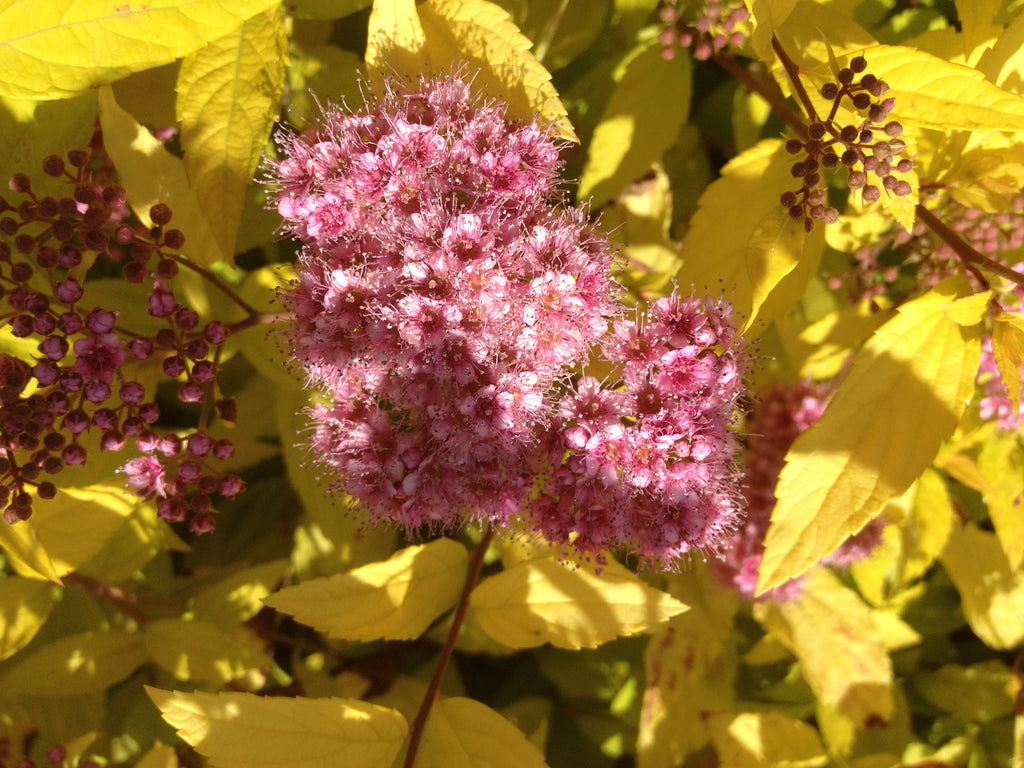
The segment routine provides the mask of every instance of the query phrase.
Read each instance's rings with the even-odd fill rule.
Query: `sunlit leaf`
[[[53,595],[51,585],[45,582],[15,577],[0,579],[0,660],[6,659],[21,650],[35,635],[46,620],[53,606]]]
[[[757,605],[757,617],[801,660],[803,675],[819,700],[860,724],[887,719],[893,710],[892,686],[893,678],[892,664],[871,618],[871,611],[855,592],[844,586],[827,569],[819,568],[808,574],[801,594],[780,604],[766,602]]]
[[[397,75],[412,79],[422,72],[427,62],[426,38],[418,16],[415,0],[374,0],[369,20],[365,58],[367,72],[374,90],[380,92],[384,76]]]
[[[1024,313],[1003,311],[996,314],[992,332],[992,351],[1004,386],[1010,399],[1014,415],[1020,412],[1022,380],[1024,376]]]
[[[167,722],[177,729],[178,735],[219,768],[250,768],[254,766],[272,766],[276,768],[322,768],[329,765],[343,765],[347,768],[381,768],[390,765],[406,738],[407,722],[397,711],[355,700],[270,697],[260,697],[245,693],[188,693],[165,691],[147,687],[147,691]]]
[[[942,476],[929,467],[918,479],[912,489],[913,497],[908,517],[899,528],[902,541],[899,584],[905,584],[923,575],[936,559],[944,547],[953,527],[954,509]]]
[[[758,317],[758,310],[774,287],[795,268],[806,252],[821,244],[820,236],[806,235],[802,221],[793,220],[780,202],[780,195],[793,185],[791,156],[787,153],[781,140],[769,139],[731,160],[722,170],[722,176],[710,184],[700,199],[700,207],[683,242],[682,257],[685,263],[677,276],[681,285],[716,294],[724,291],[733,304],[746,329],[751,329]]]
[[[550,643],[557,647],[570,649],[593,648],[618,636],[635,634],[656,625],[685,610],[686,606],[667,594],[647,585],[626,569],[610,560],[598,575],[588,566],[571,567],[552,558],[525,560],[508,569],[485,579],[473,590],[471,606],[479,625],[493,638],[510,647],[527,648]]]
[[[888,500],[902,494],[933,460],[941,442],[952,434],[972,390],[980,356],[980,327],[959,324],[961,305],[955,303],[958,296],[970,295],[970,288],[962,277],[947,280],[923,296],[901,306],[896,315],[877,331],[857,354],[850,369],[822,417],[795,440],[775,491],[778,499],[766,537],[758,584],[759,594],[798,575],[832,551],[876,515]],[[976,312],[976,300],[972,298],[967,306]]]
[[[0,678],[0,689],[9,694],[60,697],[99,693],[131,674],[147,658],[141,636],[118,630],[104,632],[89,632],[72,635],[53,641],[23,659],[19,659]]]
[[[954,532],[939,558],[960,594],[964,615],[971,629],[990,647],[1002,650],[1014,648],[1024,639],[1024,570],[1013,571],[995,534],[980,530],[970,522]]]
[[[108,0],[21,0],[0,12],[0,93],[24,99],[47,99],[66,98],[94,86],[120,79],[130,73],[168,63],[227,33],[248,18],[277,4],[278,0],[240,0],[233,2],[218,0],[163,0],[145,3],[119,3]]]
[[[196,618],[219,623],[239,623],[247,621],[263,607],[263,601],[284,578],[288,569],[288,560],[276,560],[254,566],[244,568],[204,589],[197,594],[192,606],[192,611]]]
[[[788,768],[820,768],[829,764],[828,756],[816,730],[806,723],[778,712],[769,711],[761,713],[715,714],[709,717],[707,725],[710,736],[721,764],[736,768],[760,768],[764,766],[784,765]]]
[[[450,71],[454,67],[465,64],[466,74],[472,78],[474,87],[491,98],[497,98],[507,103],[509,117],[529,120],[539,115],[542,121],[553,124],[562,136],[571,141],[578,141],[561,100],[550,81],[551,75],[530,51],[532,42],[521,34],[504,9],[486,0],[429,0],[417,8],[426,38],[425,46],[433,72]]]
[[[547,765],[540,750],[528,741],[524,734],[496,711],[473,699],[457,697],[440,699],[433,704],[424,730],[415,765],[427,768],[543,768]]]
[[[205,266],[228,257],[220,248],[195,195],[189,184],[183,161],[168,152],[164,145],[130,115],[118,106],[109,87],[102,87],[99,92],[101,124],[105,140],[104,145],[116,165],[121,183],[127,191],[128,202],[145,223],[150,224],[149,211],[154,204],[163,203],[171,208],[173,216],[170,227],[179,229],[187,235],[183,253],[191,260]]]
[[[977,468],[986,481],[982,489],[991,520],[1000,543],[1012,569],[1017,570],[1024,558],[1024,515],[1021,510],[1024,499],[1024,453],[1019,440],[1011,433],[997,433],[982,444],[977,460]]]
[[[277,114],[284,86],[287,61],[287,44],[283,21],[279,13],[263,13],[253,17],[237,28],[186,57],[182,63],[177,82],[177,115],[181,125],[181,138],[186,172],[222,252],[231,260],[245,197],[245,192]]]
[[[579,182],[578,197],[582,200],[593,197],[592,205],[599,206],[636,179],[649,172],[651,167],[674,142],[689,113],[692,74],[689,56],[683,55],[667,60],[662,56],[662,44],[656,40],[637,48],[616,70],[614,76],[617,82],[589,144],[587,158]]]
[[[198,620],[191,621],[175,618],[151,621],[145,625],[145,642],[148,653],[155,661],[181,681],[192,680],[214,682],[227,682],[244,678],[255,670],[269,667],[273,661],[251,631],[234,624],[227,625]],[[246,687],[259,687],[265,680],[264,675],[256,675],[255,685]]]
[[[450,539],[439,539],[428,544],[411,546],[399,551],[386,561],[363,566],[347,573],[307,581],[281,590],[264,599],[266,604],[326,633],[331,637],[354,640],[395,639],[412,639],[420,636],[434,620],[456,603],[465,583],[467,556],[465,547]]]

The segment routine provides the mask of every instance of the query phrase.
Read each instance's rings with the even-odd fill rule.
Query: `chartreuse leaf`
[[[942,551],[952,530],[955,511],[942,476],[933,469],[927,468],[911,488],[912,497],[907,516],[898,528],[901,538],[899,573],[895,587],[905,585],[923,575]]]
[[[288,570],[288,560],[279,559],[243,569],[207,587],[198,593],[192,605],[192,612],[196,618],[218,623],[239,623],[247,621],[263,608],[263,600],[285,576]]]
[[[807,575],[802,593],[782,603],[766,602],[756,604],[754,615],[800,659],[805,679],[819,700],[858,723],[864,724],[880,718],[886,720],[893,710],[892,665],[873,622],[870,609],[854,591],[844,586],[827,568],[817,568]]]
[[[251,768],[258,765],[279,768],[320,768],[331,765],[349,768],[380,768],[391,764],[407,736],[407,722],[397,711],[351,699],[331,698],[326,699],[261,697],[245,693],[188,693],[167,691],[146,687],[147,693],[161,711],[163,718],[177,729],[178,735],[219,768]]]
[[[610,560],[598,575],[589,565],[569,566],[550,557],[523,561],[510,568],[483,580],[474,590],[471,597],[471,607],[481,628],[494,639],[512,648],[536,647],[548,642],[557,647],[566,649],[593,648],[618,636],[635,634],[656,625],[685,610],[686,606],[669,595],[646,584],[625,568]]]
[[[5,524],[0,527],[0,546],[17,572],[23,576],[45,579],[59,583],[61,578],[48,554],[39,544],[34,523],[31,519],[12,525]]]
[[[511,117],[529,120],[539,115],[543,121],[553,124],[561,136],[571,141],[578,141],[564,106],[550,81],[551,75],[530,51],[532,42],[522,35],[505,10],[498,5],[482,0],[429,0],[417,8],[426,40],[425,47],[433,71],[438,72],[465,64],[467,75],[473,78],[473,86],[490,97],[500,99],[508,104],[507,114]]]
[[[260,375],[286,391],[302,391],[303,375],[295,364],[289,339],[284,330],[289,319],[283,316],[280,323],[256,326],[232,335],[227,343],[235,348],[259,371]],[[269,313],[285,311],[280,295],[295,278],[295,269],[290,265],[275,265],[263,267],[248,274],[239,291],[240,296],[258,311]]]
[[[999,311],[995,316],[992,334],[992,344],[993,354],[1004,386],[1011,401],[1013,413],[1017,414],[1020,410],[1022,383],[1024,375],[1024,313]]]
[[[934,671],[920,671],[913,678],[913,685],[929,703],[945,711],[956,715],[964,721],[985,722],[1009,715],[1013,712],[1014,698],[1017,688],[1011,669],[997,659],[968,666],[947,664]]]
[[[174,747],[157,742],[136,764],[134,768],[178,768],[179,763],[177,759],[177,755]]]
[[[272,660],[252,631],[235,624],[224,625],[208,621],[172,618],[152,621],[145,625],[145,644],[150,657],[181,681],[195,680],[219,683],[240,680],[246,687],[259,688],[265,681],[265,676],[258,671],[262,668],[270,668]]]
[[[497,712],[474,699],[457,697],[437,700],[431,708],[416,758],[416,765],[422,768],[543,768],[547,765],[540,750],[528,740],[523,733]]]
[[[110,686],[131,674],[146,658],[141,635],[118,630],[102,632],[87,632],[64,637],[49,643],[25,658],[17,661],[0,678],[0,690],[7,694],[59,697],[102,693]]]
[[[138,503],[125,522],[97,553],[76,569],[78,573],[110,583],[117,583],[131,577],[135,571],[143,568],[160,552],[165,550],[188,551],[189,547],[182,541],[165,520],[159,517],[154,502]]]
[[[733,705],[733,683],[738,667],[735,648],[731,638],[733,622],[740,601],[737,593],[714,582],[707,567],[695,566],[692,572],[669,577],[670,592],[689,606],[689,610],[672,618],[654,632],[644,652],[644,669],[647,682],[640,717],[637,750],[638,764],[650,766],[673,766],[682,764],[688,754],[703,747],[708,739],[704,716],[707,711],[728,711]]]
[[[53,606],[52,586],[45,582],[15,577],[0,579],[0,660],[13,656],[32,639],[46,620]]]
[[[190,186],[183,161],[168,152],[164,145],[117,104],[110,88],[105,86],[99,89],[100,119],[104,137],[104,145],[118,170],[119,180],[126,190],[129,204],[144,223],[150,224],[149,211],[154,204],[163,203],[171,208],[173,217],[170,227],[179,229],[186,234],[184,253],[190,260],[205,266],[230,256],[221,250],[193,190]]]
[[[384,76],[400,75],[413,80],[423,71],[427,63],[426,38],[418,14],[415,0],[374,0],[369,20],[365,58],[367,72],[373,90],[379,93],[382,89]]]
[[[21,0],[0,12],[0,93],[22,99],[56,99],[68,97],[100,84],[113,82],[131,73],[168,63],[227,33],[248,18],[278,4],[278,0],[241,0],[234,2],[219,0],[163,0],[140,3],[120,3],[107,0]]]
[[[974,633],[990,647],[1001,650],[1015,648],[1024,638],[1024,571],[1012,569],[995,534],[982,531],[970,522],[951,535],[939,559],[960,594],[964,616]]]
[[[185,168],[197,198],[223,254],[232,256],[247,189],[277,113],[284,88],[287,59],[287,40],[281,15],[275,12],[258,14],[224,36],[211,42],[183,59],[177,81],[177,117],[180,122]]]
[[[897,314],[873,335],[855,357],[852,366],[820,420],[799,436],[789,451],[775,492],[778,499],[766,537],[758,584],[759,594],[805,571],[880,512],[887,501],[903,493],[933,460],[942,441],[951,435],[972,392],[980,354],[978,325],[963,325],[982,320],[987,294],[956,300],[971,291],[965,279],[951,277],[918,299],[901,306]]]
[[[721,765],[727,765],[731,768],[760,768],[764,766],[784,765],[790,768],[822,768],[829,764],[829,758],[815,728],[800,720],[789,717],[779,712],[768,711],[759,713],[724,713],[712,714],[707,721],[707,729]]]
[[[977,468],[986,481],[982,490],[995,531],[1011,568],[1017,570],[1024,558],[1024,515],[1020,506],[1024,500],[1024,453],[1021,449],[1019,438],[1012,433],[996,433],[982,444],[977,460]]]
[[[596,127],[588,148],[587,159],[580,177],[578,196],[581,200],[591,197],[593,206],[599,206],[638,178],[649,172],[651,167],[674,142],[689,113],[692,84],[692,67],[689,56],[683,55],[666,60],[662,55],[663,45],[657,40],[652,40],[635,49],[616,69],[613,75],[616,85]]]
[[[61,488],[54,500],[34,500],[32,517],[25,523],[12,527],[15,534],[28,533],[34,542],[35,552],[11,550],[12,564],[24,576],[42,575],[51,578],[58,578],[74,570],[92,558],[118,532],[140,501],[122,485],[112,483],[95,485],[84,488]]]
[[[462,544],[443,538],[423,545],[410,546],[399,551],[386,561],[363,566],[346,573],[312,580],[286,588],[265,598],[263,602],[335,638],[365,641],[379,639],[412,639],[420,636],[433,621],[457,602],[466,578],[467,553]]]

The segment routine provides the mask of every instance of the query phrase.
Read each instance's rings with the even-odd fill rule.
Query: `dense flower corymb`
[[[410,531],[424,525],[447,529],[466,519],[499,523],[527,510],[545,471],[556,481],[566,449],[581,457],[559,481],[558,495],[573,494],[569,485],[620,482],[632,489],[663,488],[665,468],[678,456],[697,469],[699,451],[679,447],[694,438],[654,423],[665,407],[644,402],[644,386],[666,403],[679,402],[688,383],[672,380],[699,363],[680,360],[697,349],[664,337],[650,342],[651,357],[622,392],[609,391],[585,377],[575,389],[577,401],[591,390],[609,409],[608,421],[577,446],[572,435],[591,426],[565,398],[571,377],[608,333],[610,321],[619,316],[610,243],[592,230],[581,210],[564,207],[557,185],[559,143],[548,128],[507,119],[501,104],[474,102],[468,85],[456,77],[440,77],[414,86],[392,81],[381,99],[361,113],[329,108],[318,126],[280,139],[283,157],[273,169],[278,208],[288,230],[303,242],[298,278],[285,299],[296,315],[291,342],[310,385],[326,393],[325,403],[313,407],[312,449],[316,460],[335,471],[339,486],[367,507],[373,519],[401,524]],[[605,351],[622,350],[616,360],[631,363],[647,329],[620,322]],[[582,549],[638,542],[630,519],[618,516],[609,535],[583,537]],[[615,461],[616,441],[634,441],[628,478],[600,467]],[[538,527],[560,542],[582,529],[563,518],[557,530],[546,524]],[[567,516],[582,519],[589,510],[580,496]],[[671,316],[675,300],[654,312]],[[642,458],[641,444],[658,453]]]

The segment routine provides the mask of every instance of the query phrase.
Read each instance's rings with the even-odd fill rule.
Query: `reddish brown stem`
[[[775,35],[773,33],[772,38],[772,46],[774,51],[779,58],[793,86],[794,91],[803,105],[809,117],[814,121],[818,121],[818,117],[815,109],[801,81],[798,67],[792,59],[788,56]]]
[[[774,91],[758,80],[744,67],[739,64],[732,55],[720,52],[714,56],[714,60],[724,68],[747,89],[758,94],[768,102],[774,112],[792,129],[801,137],[806,137],[807,126],[803,117],[778,97]]]
[[[1024,288],[1024,275],[1016,272],[1005,265],[986,257],[971,246],[920,202],[915,209],[918,217],[953,250],[963,261],[995,274]]]
[[[470,570],[459,602],[456,607],[451,626],[424,698],[409,731],[409,744],[404,763],[404,768],[413,768],[425,725],[432,706],[437,697],[443,677],[454,650],[456,638],[467,613],[471,593],[478,582],[485,554],[494,535],[494,529],[489,525],[474,554],[469,565]]]

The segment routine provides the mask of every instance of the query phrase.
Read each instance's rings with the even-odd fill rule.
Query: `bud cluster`
[[[501,525],[532,509],[540,529],[558,544],[587,529],[593,508],[584,499],[622,493],[614,514],[582,540],[584,548],[632,543],[652,559],[710,543],[716,515],[729,513],[727,482],[711,475],[730,464],[718,458],[728,441],[717,433],[731,418],[732,398],[722,390],[737,386],[736,366],[710,353],[710,346],[727,341],[725,305],[669,300],[656,306],[657,323],[620,323],[603,349],[637,365],[624,393],[607,390],[587,378],[578,384],[577,397],[617,403],[614,415],[588,421],[561,398],[573,376],[621,313],[611,270],[614,249],[587,224],[583,210],[565,208],[557,183],[559,145],[550,129],[506,118],[504,105],[477,102],[459,77],[443,76],[414,85],[389,80],[384,96],[360,113],[333,108],[303,134],[278,137],[284,154],[271,171],[284,224],[303,244],[298,281],[284,297],[296,315],[290,342],[310,385],[326,393],[327,402],[313,406],[312,454],[337,477],[337,486],[359,501],[374,521],[397,523],[408,531],[451,528],[467,520]],[[539,474],[564,472],[563,482],[554,477],[559,517],[530,500]],[[629,450],[632,464],[622,477],[616,452]],[[656,502],[639,491],[663,485]],[[562,466],[567,448],[581,459]]]
[[[676,54],[676,47],[692,50],[694,60],[703,61],[729,47],[738,47],[743,45],[750,33],[749,13],[744,4],[723,0],[663,0],[659,8],[661,22],[666,25],[658,38],[662,46],[662,56],[666,59],[672,59]]]
[[[58,492],[52,478],[67,467],[83,465],[88,457],[87,436],[97,436],[100,451],[120,451],[131,443],[148,455],[125,465],[130,485],[145,498],[159,497],[159,513],[170,521],[192,520],[193,530],[211,530],[211,493],[230,497],[242,489],[239,479],[215,470],[207,461],[229,457],[232,451],[229,441],[214,442],[201,430],[183,439],[156,434],[160,408],[139,378],[146,365],[159,365],[164,375],[181,381],[177,399],[190,404],[204,401],[214,392],[215,358],[229,331],[218,321],[202,324],[196,312],[178,303],[169,283],[185,260],[179,255],[185,237],[179,230],[166,228],[173,214],[165,204],[151,208],[152,227],[131,220],[123,188],[110,181],[112,174],[98,132],[89,148],[46,157],[42,172],[69,185],[69,197],[37,196],[27,174],[13,175],[9,187],[22,198],[18,203],[0,196],[0,316],[12,337],[37,341],[34,355],[0,354],[0,504],[9,523],[30,517],[33,493],[47,500]],[[147,313],[166,325],[151,337],[120,327],[117,311],[89,305],[84,274],[99,259],[117,264],[129,283],[151,282]],[[141,480],[139,461],[146,461],[146,482]],[[230,401],[220,401],[217,408],[231,410]],[[154,463],[161,467],[159,479],[154,473]]]
[[[776,501],[775,488],[788,451],[798,436],[822,416],[827,403],[828,388],[823,385],[802,382],[795,385],[780,383],[760,393],[755,408],[748,418],[746,445],[742,458],[743,480],[743,493],[747,514],[746,523],[727,540],[724,560],[713,562],[712,570],[720,582],[736,589],[744,598],[753,599],[756,587],[759,567],[764,550],[763,542]],[[844,567],[864,558],[880,543],[883,524],[875,519],[823,560],[823,564]],[[789,581],[771,591],[764,597],[778,601],[788,599],[799,593],[802,581],[798,578]]]
[[[877,202],[883,193],[904,196],[912,192],[910,184],[896,175],[910,172],[914,166],[909,158],[896,159],[907,147],[900,137],[904,128],[899,122],[886,119],[894,107],[894,98],[883,98],[890,88],[884,81],[865,71],[867,63],[864,57],[858,56],[850,60],[850,65],[839,70],[836,82],[827,82],[821,89],[821,97],[833,102],[829,114],[824,120],[814,114],[803,139],[789,139],[785,148],[792,155],[804,155],[791,168],[792,175],[802,181],[799,190],[782,193],[781,202],[793,219],[803,220],[805,231],[811,231],[816,220],[828,224],[838,220],[838,211],[828,205],[828,188],[823,182],[823,172],[846,168],[847,184],[851,190],[860,190],[865,203]],[[836,118],[844,99],[864,118],[854,123],[840,126]],[[878,183],[870,183],[873,177]]]

